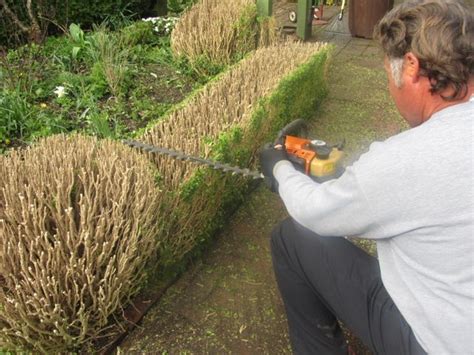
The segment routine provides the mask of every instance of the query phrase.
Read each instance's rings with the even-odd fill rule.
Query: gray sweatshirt
[[[297,222],[320,235],[329,237],[360,236],[376,240],[383,283],[403,316],[410,325],[419,343],[429,354],[474,354],[474,286],[473,181],[474,159],[473,147],[474,101],[472,97],[469,102],[449,107],[436,113],[425,123],[381,142],[373,143],[368,151],[338,179],[319,184],[294,169],[290,162],[282,161],[276,164],[273,171],[279,185],[279,192],[290,214]]]

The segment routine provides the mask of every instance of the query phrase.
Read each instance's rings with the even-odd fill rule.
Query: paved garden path
[[[226,354],[284,354],[290,352],[285,315],[273,275],[269,250],[269,235],[274,225],[286,216],[286,212],[277,195],[270,192],[262,185],[254,191],[247,201],[230,220],[228,225],[218,236],[212,248],[183,275],[151,310],[137,329],[127,337],[118,350],[121,354]],[[328,74],[330,93],[311,123],[313,136],[335,143],[345,138],[349,161],[354,160],[372,141],[390,136],[404,128],[397,112],[388,95],[381,53],[372,41],[316,30],[312,39],[330,41],[336,46]],[[372,244],[362,241],[361,245],[371,250]]]

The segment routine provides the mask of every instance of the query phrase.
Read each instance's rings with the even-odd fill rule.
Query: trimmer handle
[[[285,141],[285,137],[288,135],[297,136],[303,138],[307,138],[308,134],[308,126],[305,120],[301,119],[296,119],[288,124],[280,130],[276,139],[273,145],[284,145]]]

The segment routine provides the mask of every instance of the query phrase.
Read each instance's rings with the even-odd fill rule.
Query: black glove
[[[273,169],[276,163],[282,160],[288,160],[287,154],[285,148],[277,149],[270,143],[266,143],[259,153],[259,156],[262,172],[265,178],[265,182],[272,192],[278,192],[278,183],[273,174]]]

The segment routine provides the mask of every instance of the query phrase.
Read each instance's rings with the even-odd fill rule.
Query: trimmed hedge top
[[[277,45],[259,49],[225,73],[218,80],[207,86],[183,107],[173,112],[166,118],[147,131],[140,139],[148,143],[181,151],[189,154],[209,157],[213,144],[219,135],[238,123],[242,127],[248,124],[258,101],[273,91],[283,78],[320,51],[326,48],[326,44],[312,44],[292,43]],[[164,180],[164,184],[167,188],[176,189],[196,171],[197,167],[191,164],[182,162],[163,156],[155,156],[154,160]]]

